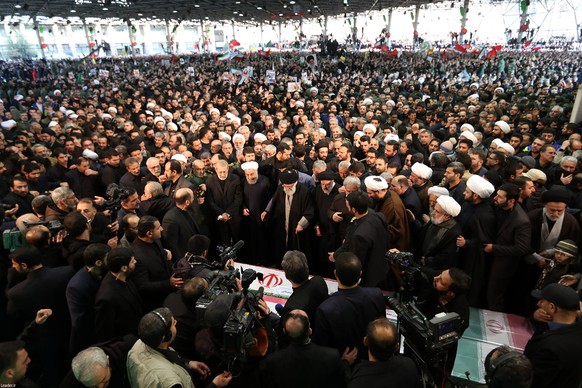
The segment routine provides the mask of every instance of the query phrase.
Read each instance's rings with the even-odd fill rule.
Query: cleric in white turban
[[[366,178],[365,177],[364,183],[367,189],[368,189],[372,191],[378,191],[385,190],[389,187],[385,179],[381,177],[377,176],[370,176]]]
[[[420,178],[427,180],[431,178],[433,172],[431,168],[428,166],[424,164],[417,162],[412,165],[411,170],[412,172]]]
[[[259,165],[258,164],[257,162],[253,161],[249,162],[246,162],[241,165],[241,169],[244,171],[251,170],[258,170]]]
[[[433,186],[428,189],[428,194],[431,195],[435,196],[435,199],[441,196],[449,196],[449,192],[446,188],[437,186]]]
[[[444,212],[452,217],[454,217],[458,216],[461,210],[461,206],[460,205],[456,200],[449,196],[439,196],[441,197],[437,198],[437,203],[441,208]]]
[[[477,175],[472,175],[467,182],[467,188],[472,192],[478,196],[483,199],[489,198],[495,190],[494,186],[488,181],[482,177]]]

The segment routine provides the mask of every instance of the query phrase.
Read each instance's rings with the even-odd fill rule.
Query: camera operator
[[[208,307],[204,315],[206,329],[200,331],[196,336],[196,349],[210,366],[227,363],[236,377],[230,384],[234,387],[247,387],[256,386],[256,382],[259,381],[259,362],[268,354],[272,353],[276,348],[277,340],[273,325],[278,317],[271,313],[269,307],[262,297],[254,291],[248,291],[247,296],[245,296],[237,303],[237,297],[241,294],[220,294]],[[235,316],[249,317],[246,325],[239,326],[242,330],[233,336],[232,331],[227,334],[226,326],[232,322]],[[240,347],[232,348],[233,340],[238,338]]]
[[[63,234],[61,231],[55,236],[51,235],[49,228],[43,225],[38,225],[29,229],[25,234],[25,238],[29,246],[33,246],[39,249],[42,254],[42,264],[48,267],[55,267],[67,265],[67,261],[63,259],[61,243]]]
[[[131,386],[139,387],[154,386],[160,386],[190,388],[194,388],[191,373],[195,372],[199,374],[205,379],[210,377],[211,370],[206,364],[196,361],[191,361],[184,359],[170,346],[176,337],[177,332],[176,321],[168,308],[159,308],[143,316],[139,323],[138,330],[139,339],[129,352],[127,360],[127,370]],[[232,378],[229,372],[223,372],[214,378],[208,387],[226,387]]]
[[[426,283],[419,289],[417,303],[419,309],[425,315],[427,319],[432,319],[437,313],[457,313],[461,319],[460,327],[458,331],[459,339],[465,330],[469,325],[469,305],[466,296],[470,288],[472,278],[463,271],[457,268],[451,268],[441,272],[426,268],[422,271],[428,280],[432,278],[432,284]],[[443,370],[444,376],[448,376],[452,371],[456,355],[458,342],[449,349],[447,356],[447,360]]]
[[[178,331],[173,346],[179,354],[190,359],[194,359],[201,357],[196,353],[194,345],[196,334],[205,327],[203,319],[201,320],[196,312],[196,305],[198,300],[208,286],[208,281],[201,277],[194,277],[185,281],[181,290],[178,290],[168,295],[165,300],[163,306],[169,308],[177,322],[176,326]]]
[[[174,267],[174,273],[185,278],[190,278],[198,276],[209,280],[212,271],[216,269],[207,258],[211,241],[206,235],[196,234],[189,238],[187,252],[185,256],[178,261]]]
[[[98,212],[92,199],[84,198],[79,200],[76,206],[76,210],[84,216],[90,225],[90,237],[93,242],[107,243],[108,240],[116,236],[119,229],[119,225],[117,221],[111,222],[110,217],[103,212]]]

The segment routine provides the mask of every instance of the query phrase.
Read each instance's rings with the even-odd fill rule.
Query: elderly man
[[[512,293],[516,298],[511,312],[525,316],[531,313],[533,305],[528,291],[533,289],[542,271],[553,256],[553,249],[559,241],[572,240],[579,244],[580,238],[580,227],[575,217],[565,211],[571,198],[570,192],[564,189],[558,188],[547,191],[542,194],[543,208],[533,210],[527,214],[531,224],[531,248],[533,252],[525,257],[521,263],[513,283],[514,289]]]
[[[473,175],[467,182],[467,187],[465,191],[465,200],[461,208],[461,213],[457,219],[462,229],[462,233],[457,237],[456,242],[459,249],[459,267],[469,274],[472,278],[472,285],[468,295],[468,299],[471,306],[480,307],[484,305],[484,292],[490,265],[483,249],[483,244],[493,241],[495,234],[496,221],[494,213],[489,201],[490,196],[494,193],[495,189],[491,183],[477,175]]]
[[[242,193],[243,197],[242,204],[243,209],[242,214],[242,232],[245,243],[241,256],[246,258],[247,262],[260,264],[264,264],[268,257],[268,243],[266,237],[267,233],[264,222],[261,219],[261,213],[266,207],[270,199],[269,192],[269,183],[267,178],[258,173],[259,166],[257,162],[252,161],[241,164],[241,168],[244,173],[245,177],[242,187]]]
[[[388,184],[384,178],[375,176],[369,176],[364,181],[368,195],[372,199],[373,203],[372,209],[383,214],[387,224],[387,230],[389,241],[389,248],[395,248],[401,251],[409,251],[410,247],[410,240],[411,236],[405,207],[402,201],[396,192],[388,189]]]
[[[412,165],[411,169],[411,173],[409,179],[412,186],[417,193],[423,207],[423,213],[427,214],[429,210],[429,198],[428,191],[433,185],[430,179],[433,172],[431,168],[421,163],[416,162]]]
[[[433,210],[430,215],[430,222],[422,227],[418,234],[421,238],[420,242],[416,246],[415,252],[416,256],[420,258],[426,267],[438,270],[444,270],[456,265],[457,259],[457,252],[456,239],[461,233],[461,229],[454,218],[460,214],[461,207],[452,197],[446,196],[439,196]],[[416,226],[420,225],[417,221]]]
[[[206,182],[206,203],[210,210],[211,216],[210,226],[216,243],[218,245],[230,246],[239,241],[241,236],[240,225],[241,222],[240,209],[242,201],[242,196],[240,180],[238,176],[230,173],[228,163],[224,160],[219,160],[215,166],[216,175],[210,176]]]
[[[272,260],[280,260],[285,252],[289,250],[303,250],[310,258],[309,246],[308,242],[309,236],[306,230],[313,224],[315,216],[315,211],[312,198],[308,188],[298,183],[298,174],[296,170],[289,169],[282,172],[279,177],[281,184],[277,189],[267,210],[261,214],[261,218],[267,221],[267,227],[272,230],[273,242],[273,250],[275,254]]]
[[[534,372],[532,388],[551,387],[578,387],[582,385],[582,368],[580,368],[580,359],[582,359],[582,324],[578,316],[580,305],[578,294],[571,288],[554,282],[541,290],[532,290],[532,296],[539,300],[537,304],[538,309],[534,314],[534,318],[541,321],[538,328],[526,345],[523,353],[530,359]]]

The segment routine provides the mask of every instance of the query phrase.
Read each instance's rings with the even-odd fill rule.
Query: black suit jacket
[[[189,238],[196,234],[200,234],[199,229],[191,213],[174,206],[175,207],[168,211],[164,217],[162,222],[163,230],[162,235],[164,242],[164,246],[172,252],[172,259],[176,261],[183,257],[187,252],[188,242]]]
[[[17,334],[21,331],[24,326],[33,321],[38,310],[46,308],[52,309],[53,313],[46,323],[38,327],[34,342],[26,344],[32,360],[28,375],[42,386],[53,386],[57,384],[61,377],[59,373],[65,367],[69,354],[68,343],[69,337],[70,319],[65,296],[65,291],[68,281],[74,275],[74,270],[68,266],[53,268],[41,268],[29,273],[26,279],[7,291],[7,315],[16,323]],[[1,322],[0,326],[7,328],[7,322]]]
[[[533,366],[534,376],[532,388],[552,387],[569,388],[578,388],[582,386],[582,368],[579,361],[582,360],[582,321],[578,320],[575,324],[551,330],[546,328],[546,330],[537,331],[528,342],[524,350],[524,354],[529,358]]]
[[[362,343],[365,335],[368,323],[377,318],[386,316],[384,299],[379,288],[358,287],[350,289],[341,289],[327,298],[318,308],[316,314],[316,319],[313,331],[313,341],[319,345],[335,347],[342,355],[346,348],[358,347],[358,358],[364,360],[367,356],[367,351]]]
[[[97,342],[96,340],[95,317],[94,310],[95,298],[100,286],[100,281],[89,273],[86,267],[83,267],[72,277],[67,286],[66,291],[66,296],[71,318],[71,329],[70,344],[71,354],[75,354],[84,349]]]
[[[143,304],[136,287],[131,280],[124,282],[117,280],[109,271],[105,276],[97,293],[95,303],[95,323],[98,341],[106,341],[129,334],[137,334],[137,328],[140,320],[144,313]]]
[[[386,361],[380,362],[372,362],[364,360],[355,366],[350,379],[349,388],[383,388],[388,386],[392,388],[413,388],[418,386],[419,378],[416,365],[413,360],[407,357],[396,355]]]
[[[313,343],[302,345],[292,344],[286,348],[270,355],[260,363],[261,379],[261,386],[272,388],[311,388],[332,387],[337,388],[346,387],[346,376],[338,350],[331,348],[317,345]]]
[[[166,253],[162,246],[161,242],[157,240],[153,243],[146,243],[137,237],[132,244],[132,248],[134,252],[137,263],[133,276],[133,280],[139,291],[147,311],[154,309],[161,306],[166,296],[174,290],[170,284],[169,280],[172,274],[172,262],[166,259]]]

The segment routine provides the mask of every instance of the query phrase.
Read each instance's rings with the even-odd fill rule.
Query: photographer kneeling
[[[423,268],[422,273],[428,280],[432,279],[432,285],[428,282],[418,291],[417,305],[420,311],[430,320],[437,314],[442,313],[457,313],[461,319],[459,327],[457,332],[460,338],[469,325],[469,305],[466,296],[470,288],[472,278],[463,271],[457,268],[452,268],[442,271],[438,271],[427,268]],[[446,363],[442,371],[446,377],[452,372],[456,356],[458,343],[456,343],[448,351]]]

